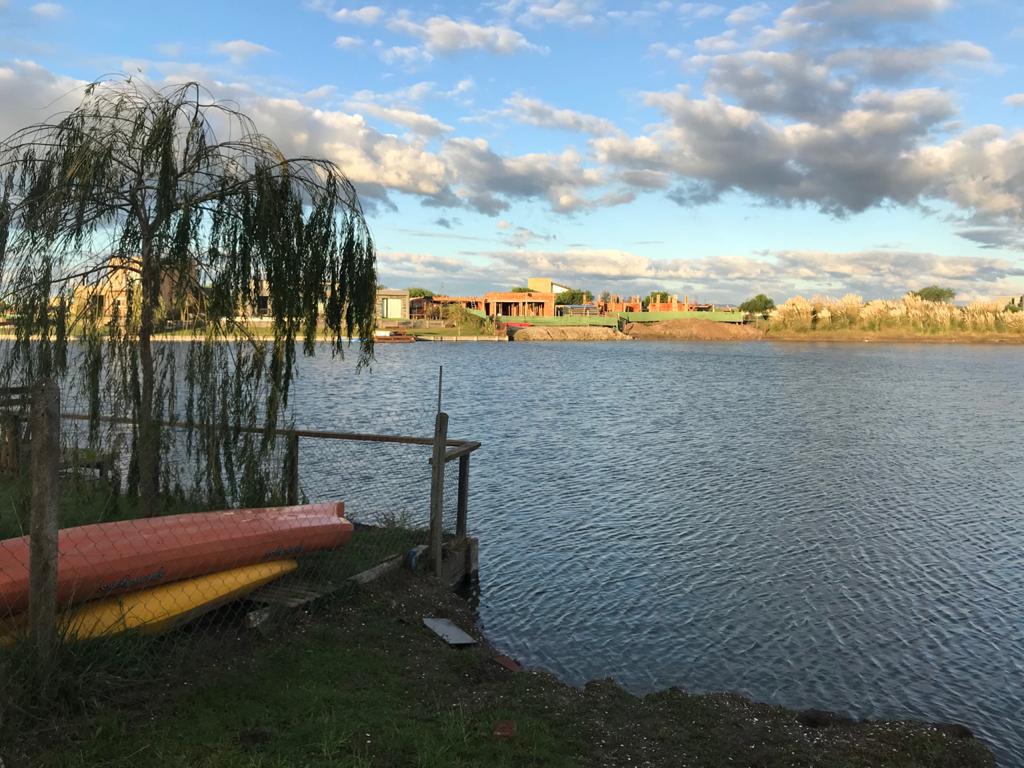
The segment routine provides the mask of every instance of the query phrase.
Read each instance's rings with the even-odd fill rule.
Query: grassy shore
[[[172,673],[153,669],[147,678],[126,681],[119,706],[97,714],[70,716],[41,738],[6,743],[0,752],[8,768],[77,768],[85,766],[195,768],[416,766],[420,768],[472,766],[725,766],[862,768],[866,766],[988,768],[995,762],[982,744],[940,728],[912,723],[838,723],[822,727],[804,727],[793,711],[754,703],[733,694],[695,695],[673,690],[638,699],[607,681],[577,690],[543,673],[510,671],[497,663],[487,643],[463,651],[449,648],[422,625],[423,616],[446,616],[478,636],[468,605],[427,578],[403,574],[323,603],[313,613],[291,614],[264,631],[225,631],[221,646],[190,662],[179,654]]]
[[[6,681],[0,699],[0,760],[6,768],[81,768],[100,765],[223,768],[417,766],[761,766],[870,766],[987,768],[995,763],[983,744],[952,731],[915,723],[834,723],[821,728],[801,725],[795,712],[726,694],[692,695],[674,689],[638,700],[608,681],[577,690],[544,673],[511,671],[500,665],[475,625],[469,605],[429,578],[403,573],[368,588],[347,585],[309,610],[283,612],[257,630],[245,625],[239,604],[156,641],[126,636],[68,646],[60,658],[57,705],[32,700],[33,680],[21,648],[0,650],[0,675]],[[424,540],[422,531],[361,527],[345,549],[304,558],[301,567],[309,578],[342,584],[346,578]],[[138,514],[130,499],[116,498],[102,481],[64,482],[63,524],[127,518]],[[452,650],[421,625],[423,616],[446,616],[479,637],[480,646],[462,651]],[[0,483],[3,535],[18,535],[26,488],[22,482]],[[494,736],[501,723],[514,723],[515,736]]]

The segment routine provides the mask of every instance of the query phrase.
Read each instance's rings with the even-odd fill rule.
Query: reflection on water
[[[445,400],[453,435],[485,443],[473,460],[470,524],[482,543],[480,612],[491,639],[524,663],[552,670],[573,683],[612,675],[636,693],[676,685],[692,690],[736,690],[763,701],[840,710],[859,716],[923,718],[964,722],[997,747],[1007,766],[1024,753],[1019,717],[1024,709],[1024,427],[1019,390],[1024,373],[1024,348],[931,346],[632,343],[624,345],[550,344],[418,344],[381,347],[372,373],[323,356],[305,362],[294,394],[302,426],[430,434],[438,364],[444,364]],[[344,494],[344,472],[316,479],[323,492]]]

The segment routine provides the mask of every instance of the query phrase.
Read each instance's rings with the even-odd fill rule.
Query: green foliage
[[[670,294],[665,291],[654,291],[642,300],[642,306],[645,311],[651,303],[665,303],[670,301]]]
[[[1018,301],[1012,298],[1006,306],[1005,311],[1013,313],[1016,313],[1024,311],[1024,296],[1021,296]]]
[[[922,299],[935,302],[950,302],[956,297],[956,291],[950,288],[933,285],[921,289],[913,293]]]
[[[435,295],[434,292],[424,288],[413,287],[408,289],[410,298],[431,298]]]
[[[765,316],[770,312],[775,309],[775,303],[773,299],[762,293],[746,301],[739,305],[739,310],[743,312],[754,314],[759,314]]]
[[[555,305],[579,305],[588,303],[593,301],[593,294],[587,290],[572,289],[561,292],[555,296]]]
[[[523,286],[519,286],[511,288],[510,292],[515,293],[528,293],[532,292],[530,288]]]
[[[601,293],[599,298],[600,302],[604,303],[608,303],[611,299],[611,295],[609,291],[606,290]]]
[[[494,331],[494,323],[488,318],[481,317],[471,312],[461,305],[452,303],[445,305],[442,312],[443,318],[449,325],[455,327],[460,335],[492,335]]]
[[[283,421],[300,338],[304,354],[313,355],[320,330],[338,353],[346,337],[373,338],[376,281],[375,250],[354,187],[333,162],[307,158],[289,159],[231,104],[214,100],[194,82],[158,91],[130,79],[89,84],[80,105],[56,122],[25,127],[0,144],[0,294],[11,308],[15,340],[2,348],[2,379],[20,384],[45,374],[64,378],[65,397],[80,396],[93,418],[91,437],[97,440],[101,412],[131,418],[129,483],[153,509],[159,485],[172,481],[160,458],[167,448],[158,421],[182,415],[191,429],[188,446],[203,484],[217,500],[236,499],[242,487],[271,454],[270,429]],[[272,321],[272,338],[254,339],[236,317],[265,296]],[[153,343],[163,318],[186,324],[199,339],[185,346]],[[257,424],[268,428],[264,435],[239,440],[237,428]],[[360,364],[371,361],[372,344],[361,347]],[[72,347],[77,365],[67,364]]]

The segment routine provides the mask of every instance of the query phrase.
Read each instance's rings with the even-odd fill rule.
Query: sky
[[[330,0],[63,2],[0,1],[0,137],[72,107],[85,82],[121,73],[163,85],[198,80],[217,97],[237,102],[286,153],[326,157],[338,163],[359,191],[378,248],[380,282],[391,287],[423,287],[450,294],[471,294],[524,284],[529,276],[547,276],[575,287],[631,295],[661,289],[715,303],[738,302],[754,294],[890,297],[933,283],[954,287],[962,301],[1024,294],[1024,5],[1017,0],[805,0],[701,3],[646,0],[512,0],[488,2],[334,2]]]

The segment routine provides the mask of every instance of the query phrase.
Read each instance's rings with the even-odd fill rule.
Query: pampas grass
[[[770,329],[794,331],[858,329],[868,331],[892,330],[926,334],[938,334],[956,332],[1002,333],[1024,333],[1024,313],[1007,311],[1005,307],[995,302],[976,302],[964,307],[942,302],[928,301],[911,292],[897,300],[874,300],[865,303],[862,297],[851,293],[839,299],[817,296],[809,300],[801,296],[792,297],[771,313],[768,323]]]

